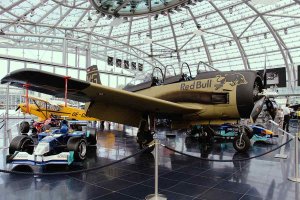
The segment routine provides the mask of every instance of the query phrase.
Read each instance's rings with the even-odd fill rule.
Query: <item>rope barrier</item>
[[[206,161],[223,162],[227,162],[244,161],[249,160],[251,159],[260,157],[270,153],[278,149],[292,141],[294,139],[291,139],[286,142],[271,150],[261,154],[251,157],[247,158],[235,159],[219,160],[215,159],[210,159],[198,157],[182,152],[178,151],[167,146],[162,144],[161,145],[167,149],[183,155],[194,158]]]
[[[60,175],[68,175],[81,173],[88,172],[104,168],[118,163],[133,157],[149,149],[152,145],[151,145],[146,148],[139,151],[131,155],[116,161],[100,166],[94,167],[87,169],[83,169],[74,171],[64,172],[43,173],[27,172],[15,171],[0,169],[0,172],[5,173],[15,174],[20,175],[26,175],[43,176]]]

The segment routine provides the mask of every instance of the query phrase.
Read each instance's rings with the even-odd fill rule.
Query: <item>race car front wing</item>
[[[10,155],[8,155],[6,161],[8,162],[6,163],[21,164],[41,165],[54,164],[65,164],[70,165],[74,160],[74,152],[72,151],[68,152],[62,152],[58,154],[54,155],[45,156],[41,155],[29,154],[26,152],[15,152],[14,154]]]

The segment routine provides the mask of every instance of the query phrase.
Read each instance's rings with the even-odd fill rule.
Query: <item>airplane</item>
[[[113,88],[99,84],[72,78],[68,79],[68,85],[67,90],[69,99],[85,102],[86,115],[108,121],[114,122],[131,126],[138,127],[137,140],[140,148],[147,148],[147,151],[153,151],[153,132],[156,119],[165,118],[172,120],[172,128],[188,128],[194,125],[202,125],[209,128],[210,125],[218,125],[226,123],[238,123],[241,118],[250,118],[255,121],[265,103],[272,112],[272,102],[268,102],[268,98],[262,95],[264,86],[262,79],[256,71],[210,71],[198,73],[195,77],[183,73],[175,76],[164,78],[160,81],[154,74],[155,67],[152,73],[153,74],[142,80],[140,75],[122,90]],[[2,84],[8,83],[13,86],[20,87],[27,83],[30,83],[29,88],[31,90],[59,97],[63,96],[65,92],[65,77],[63,76],[35,69],[26,68],[14,71],[6,75],[1,81]],[[249,149],[250,141],[246,134],[240,134],[236,136],[237,147],[237,151],[244,152]],[[159,67],[163,78],[163,72]]]
[[[20,109],[24,114],[29,113],[27,114],[33,115],[38,117],[38,121],[44,121],[52,117],[59,118],[61,119],[64,118],[67,120],[91,121],[98,121],[99,119],[91,117],[86,116],[86,114],[85,110],[70,106],[66,106],[62,103],[58,104],[50,103],[52,102],[36,97],[30,96],[26,97],[24,96],[22,97],[28,98],[29,104],[28,103],[28,108],[27,110],[27,105],[26,103],[22,103],[18,104],[16,111]]]

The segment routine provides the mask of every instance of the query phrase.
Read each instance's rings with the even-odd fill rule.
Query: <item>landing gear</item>
[[[187,133],[188,136],[193,136],[198,135],[198,138],[199,142],[203,143],[212,142],[214,141],[214,136],[215,134],[213,129],[209,126],[193,126],[190,132]]]
[[[146,119],[142,119],[140,122],[139,129],[137,135],[137,142],[139,145],[140,149],[143,149],[148,148],[148,149],[144,151],[148,153],[149,153],[153,151],[154,149],[154,145],[152,145],[149,149],[148,147],[153,143],[153,133],[149,129],[148,123]]]
[[[233,142],[233,146],[237,152],[244,153],[248,151],[251,145],[250,139],[249,139],[247,135],[243,134],[235,136]]]

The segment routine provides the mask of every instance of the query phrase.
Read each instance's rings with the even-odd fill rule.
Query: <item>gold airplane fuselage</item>
[[[236,123],[241,118],[249,118],[251,109],[252,109],[254,104],[253,93],[253,88],[257,85],[261,85],[261,79],[252,72],[235,72],[224,74],[226,73],[217,74],[217,72],[209,78],[203,78],[205,75],[201,78],[188,81],[156,86],[153,86],[149,88],[137,91],[136,93],[161,99],[184,105],[193,108],[199,109],[199,112],[184,115],[179,119],[174,119],[172,124],[178,127],[187,127],[191,125],[208,124]]]

